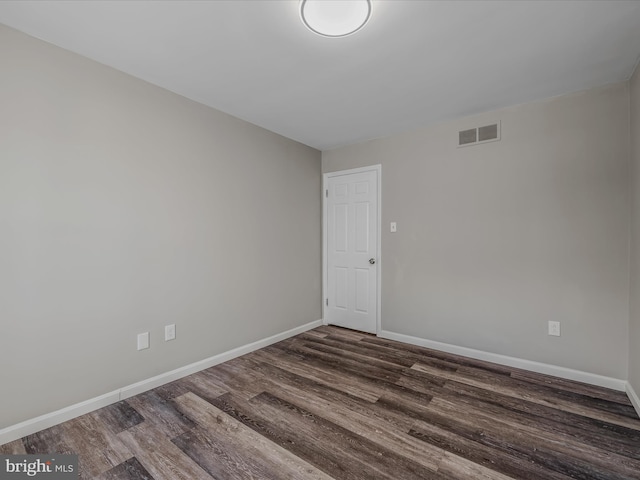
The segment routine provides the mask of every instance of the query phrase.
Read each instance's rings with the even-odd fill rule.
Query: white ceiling
[[[0,22],[12,27],[308,145],[323,150],[397,133],[444,120],[629,79],[640,53],[640,1],[463,1],[373,0],[372,18],[367,26],[353,36],[329,39],[312,34],[299,20],[299,0],[161,1],[14,1],[0,1]]]

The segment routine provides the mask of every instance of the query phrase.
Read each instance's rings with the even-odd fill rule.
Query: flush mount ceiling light
[[[370,17],[371,13],[371,4],[370,0],[302,0],[300,6],[300,12],[303,23],[312,31],[317,34],[328,37],[343,37],[354,33],[359,30],[366,24]]]

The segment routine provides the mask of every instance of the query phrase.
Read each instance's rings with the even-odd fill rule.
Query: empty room
[[[2,0],[0,8],[0,479],[197,480],[257,479],[612,480],[640,478],[640,1],[192,0]]]

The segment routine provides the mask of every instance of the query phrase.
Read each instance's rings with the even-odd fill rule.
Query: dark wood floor
[[[333,327],[322,327],[0,447],[0,453],[79,453],[81,479],[137,479],[372,479],[640,479],[640,420],[623,393],[399,343]]]

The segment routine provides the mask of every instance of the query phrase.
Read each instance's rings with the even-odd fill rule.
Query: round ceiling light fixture
[[[369,20],[371,13],[371,4],[370,0],[302,0],[300,6],[300,12],[302,20],[306,27],[317,34],[328,37],[343,37],[354,33],[362,28]]]

